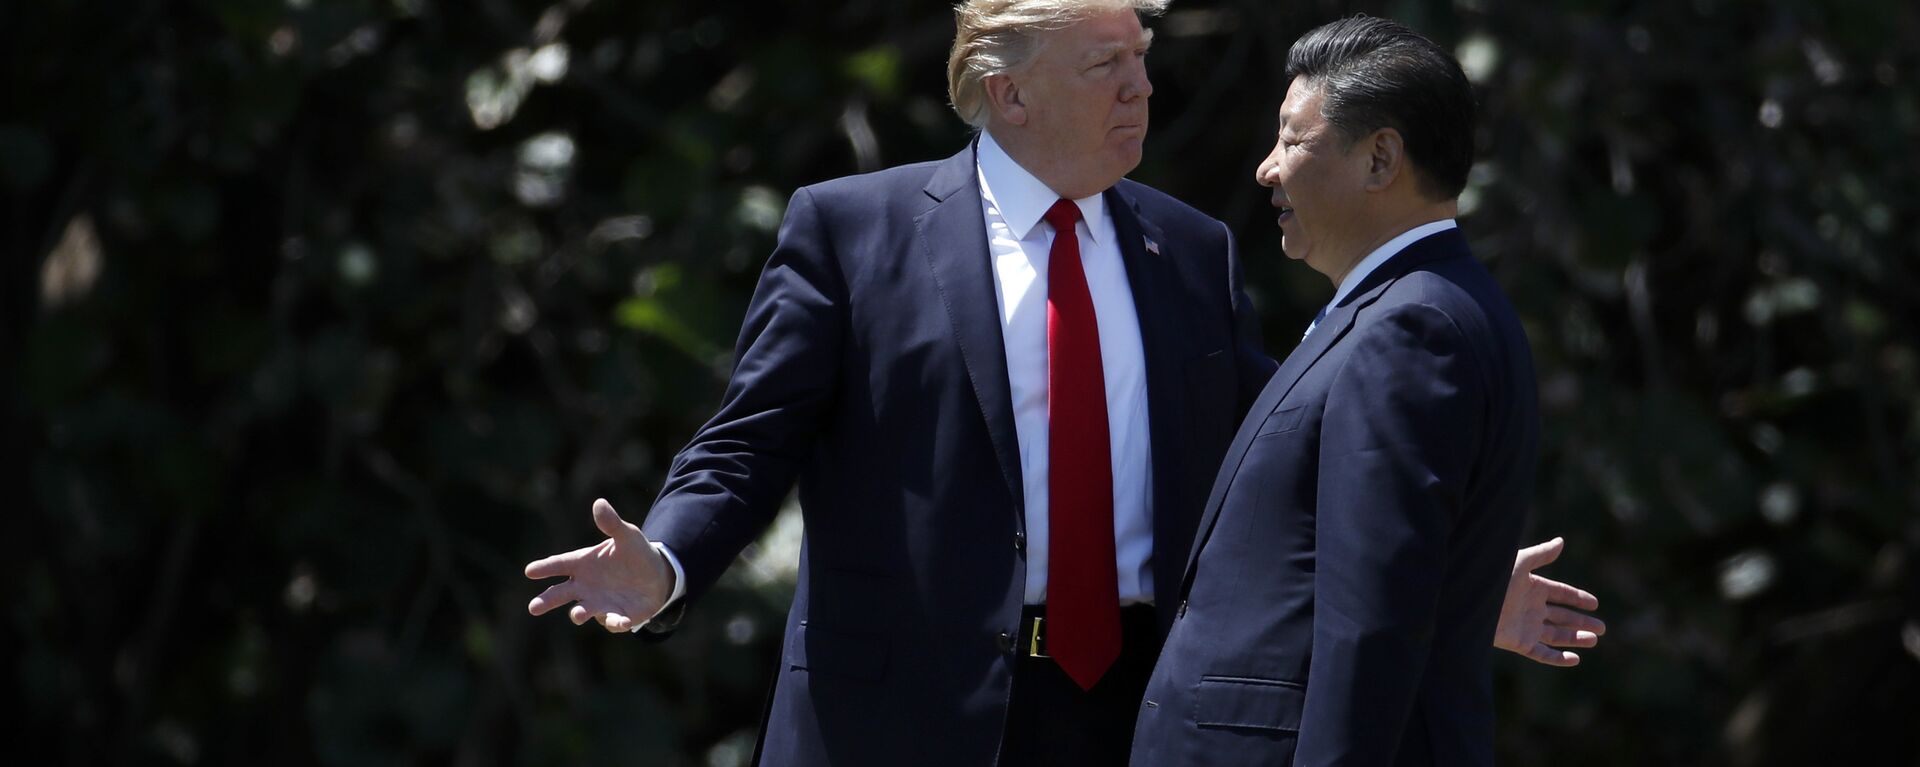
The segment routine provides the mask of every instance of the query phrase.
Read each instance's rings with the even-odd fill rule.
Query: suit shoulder
[[[890,196],[918,192],[926,186],[941,161],[925,161],[822,181],[802,187],[796,194],[807,194],[823,205],[884,201]]]
[[[1397,279],[1382,299],[1390,303],[1407,302],[1427,304],[1449,315],[1470,312],[1476,314],[1512,314],[1513,310],[1494,278],[1478,260],[1469,255],[1430,263],[1414,269]]]
[[[1459,279],[1463,276],[1451,270],[1417,268],[1394,280],[1381,297],[1382,308],[1394,309],[1407,305],[1422,305],[1450,314],[1475,303],[1473,291]]]
[[[1204,228],[1223,228],[1224,224],[1173,196],[1144,184],[1124,179],[1117,185],[1122,194],[1136,204],[1144,215],[1152,218],[1163,226],[1176,225]]]
[[[1371,325],[1392,327],[1433,338],[1449,338],[1470,348],[1525,346],[1525,335],[1517,313],[1488,271],[1471,256],[1429,264],[1413,270],[1394,281],[1376,304]]]
[[[1413,282],[1403,278],[1368,309],[1357,316],[1353,333],[1363,339],[1404,334],[1422,338],[1443,339],[1454,344],[1467,336],[1461,325],[1462,315],[1473,310],[1444,292],[1414,291],[1397,289]]]

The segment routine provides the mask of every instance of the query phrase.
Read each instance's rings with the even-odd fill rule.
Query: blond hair
[[[1127,10],[1154,16],[1164,11],[1170,0],[966,0],[955,8],[957,30],[947,67],[950,103],[962,119],[976,128],[984,128],[988,119],[984,80],[990,76],[1010,72],[1026,64],[1039,49],[1039,33],[1065,28],[1097,12]]]

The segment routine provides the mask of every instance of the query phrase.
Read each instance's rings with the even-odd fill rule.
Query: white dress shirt
[[[1017,163],[984,131],[978,144],[977,167],[1003,337],[1024,488],[1027,547],[1026,603],[1045,602],[1049,556],[1049,452],[1047,318],[1048,267],[1054,232],[1042,217],[1061,197]],[[1098,324],[1110,439],[1118,593],[1123,605],[1153,600],[1150,441],[1144,355],[1139,322],[1113,224],[1102,194],[1074,200],[1082,215],[1075,228],[1084,272]]]
[[[1024,485],[1028,565],[1024,599],[1029,605],[1045,602],[1049,554],[1049,446],[1046,301],[1050,250],[1054,235],[1051,226],[1040,226],[1045,213],[1060,197],[1018,164],[984,131],[979,140],[977,167],[1003,337]],[[1083,268],[1098,323],[1110,438],[1118,592],[1122,605],[1153,600],[1150,450],[1144,355],[1138,319],[1112,220],[1101,194],[1075,200],[1083,216],[1076,226]],[[684,570],[672,550],[655,543],[676,574],[673,591],[662,612],[685,595]]]
[[[1456,220],[1449,218],[1417,226],[1395,237],[1373,250],[1352,268],[1340,283],[1333,298],[1321,312],[1320,318],[1330,315],[1342,301],[1378,267],[1413,243],[1433,234],[1451,229],[1457,228]],[[1303,339],[1317,327],[1319,319],[1315,319],[1303,335]]]

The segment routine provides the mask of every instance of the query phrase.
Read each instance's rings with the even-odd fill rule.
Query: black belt
[[[1120,625],[1122,637],[1122,653],[1126,654],[1140,648],[1154,648],[1159,637],[1157,614],[1154,605],[1142,603],[1120,606]],[[1046,652],[1046,605],[1026,605],[1023,609],[1015,649],[1019,656],[1033,658],[1051,658]]]

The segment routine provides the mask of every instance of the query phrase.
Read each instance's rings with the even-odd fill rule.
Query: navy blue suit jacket
[[[1286,359],[1255,403],[1230,447],[1208,500],[1172,627],[1142,705],[1133,751],[1134,765],[1480,765],[1492,762],[1491,641],[1531,489],[1539,432],[1534,373],[1527,340],[1511,307],[1456,228],[1423,238],[1380,266]]]
[[[688,601],[696,603],[743,547],[760,534],[797,480],[806,529],[799,579],[763,735],[763,762],[784,765],[992,765],[1002,733],[1026,574],[1021,469],[974,153],[970,148],[948,159],[830,181],[796,191],[742,327],[734,372],[719,411],[677,457],[644,530],[673,549],[685,566]],[[1145,355],[1151,441],[1155,583],[1172,590],[1180,581],[1209,483],[1240,419],[1274,367],[1262,351],[1225,225],[1151,188],[1124,181],[1106,193],[1138,315]]]

